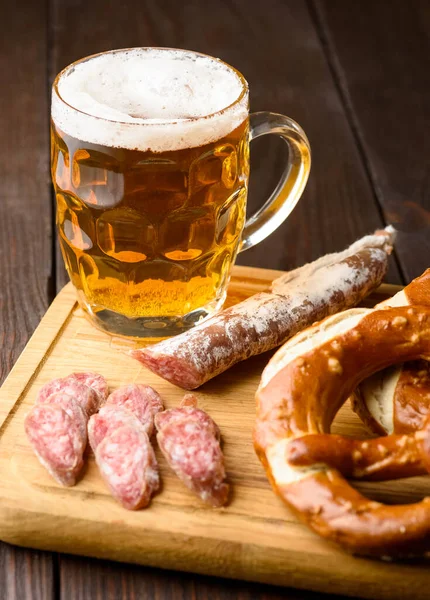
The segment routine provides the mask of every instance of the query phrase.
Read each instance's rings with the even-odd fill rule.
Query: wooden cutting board
[[[252,432],[254,420],[254,395],[262,371],[272,353],[246,360],[204,386],[198,392],[200,404],[217,422],[222,432],[228,477],[232,487],[231,503],[223,509],[209,509],[190,493],[169,469],[158,451],[163,488],[146,510],[131,513],[119,506],[106,491],[90,451],[84,474],[75,488],[61,488],[36,460],[24,434],[23,421],[41,386],[51,379],[68,375],[74,371],[97,371],[106,377],[111,389],[130,382],[148,383],[157,389],[168,407],[177,406],[185,392],[151,373],[125,353],[134,342],[111,337],[91,327],[77,305],[72,285],[68,284],[55,299],[0,391],[0,538],[13,544],[226,577],[239,578],[340,594],[393,600],[408,597],[416,600],[429,598],[430,572],[427,561],[396,564],[352,557],[316,536],[297,520],[273,493],[252,447]],[[430,493],[430,477],[381,483],[364,483],[357,486],[374,498],[391,503],[410,502]],[[230,286],[228,303],[232,304],[267,287],[280,272],[236,266]],[[333,431],[366,438],[365,428],[346,405],[336,419]],[[398,287],[385,285],[370,299],[370,305],[397,291]]]

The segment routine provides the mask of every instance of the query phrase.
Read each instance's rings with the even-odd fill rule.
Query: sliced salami
[[[134,510],[145,507],[149,504],[152,494],[159,488],[159,475],[155,455],[147,434],[141,428],[126,424],[113,431],[102,440],[97,447],[95,455],[100,472],[115,499],[127,509]]]
[[[59,392],[67,394],[75,398],[88,417],[97,411],[99,406],[99,396],[93,389],[71,377],[65,377],[67,378],[56,379],[49,382],[43,386],[39,392],[36,403],[44,403],[51,395]]]
[[[74,485],[79,472],[83,465],[83,456],[87,442],[87,425],[89,416],[96,412],[107,394],[107,383],[103,377],[94,373],[76,373],[64,378],[56,379],[44,385],[39,392],[35,405],[25,419],[25,430],[32,446],[40,461],[60,484],[69,486]]]
[[[60,406],[79,427],[84,445],[87,443],[87,426],[88,418],[86,413],[80,405],[76,398],[65,392],[56,392],[46,397],[40,398],[38,403],[39,405],[48,404]]]
[[[163,410],[164,406],[158,393],[150,386],[139,384],[130,384],[119,388],[112,393],[107,399],[106,404],[124,408],[137,417],[142,424],[149,436],[151,436],[153,429],[154,417],[156,413]]]
[[[157,442],[169,465],[186,486],[208,504],[215,507],[222,506],[227,502],[229,487],[225,482],[224,458],[221,450],[219,436],[219,429],[212,419],[203,410],[196,408],[197,402],[196,398],[189,395],[184,398],[180,408],[167,410],[156,415],[155,420],[157,431]]]
[[[169,425],[184,420],[184,415],[186,415],[187,422],[196,422],[209,431],[218,439],[220,438],[219,430],[217,425],[207,413],[197,407],[197,398],[192,394],[187,394],[182,401],[180,407],[167,410],[158,413],[155,417],[155,423],[157,431],[163,430]]]
[[[106,379],[102,376],[96,373],[90,372],[79,372],[77,373],[73,373],[68,379],[72,378],[76,381],[85,385],[89,387],[93,390],[98,394],[98,406],[102,406],[106,400],[109,394],[109,390],[108,385]]]
[[[61,484],[67,486],[74,485],[78,474],[83,465],[83,458],[86,442],[82,435],[81,426],[78,419],[73,418],[70,413],[60,406],[55,404],[40,404],[33,407],[25,419],[25,430],[33,449],[40,461],[55,479]]]
[[[101,408],[99,412],[91,417],[88,424],[88,436],[90,445],[94,453],[99,445],[105,437],[117,429],[126,425],[142,431],[146,433],[145,429],[136,416],[126,409],[113,405],[107,405]]]
[[[394,229],[390,227],[357,241],[345,251],[323,257],[316,261],[286,274],[273,282],[271,290],[257,294],[238,304],[206,320],[189,331],[151,346],[132,351],[131,355],[160,376],[184,389],[194,389],[226,370],[238,362],[271,349],[283,343],[299,331],[314,322],[358,303],[381,282],[387,268],[388,256],[391,252],[395,235]]]
[[[155,414],[163,409],[163,404],[157,392],[149,386],[137,384],[130,384],[117,389],[108,398],[99,412],[91,417],[88,426],[88,434],[98,467],[112,494],[124,507],[133,510],[147,506],[153,493],[158,489],[159,481],[157,462],[149,438],[153,431]]]

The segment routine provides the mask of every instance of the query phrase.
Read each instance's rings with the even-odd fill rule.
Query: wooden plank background
[[[67,280],[55,244],[52,195],[49,179],[49,87],[57,71],[80,56],[113,48],[154,45],[189,48],[220,57],[240,69],[251,85],[251,110],[273,110],[294,117],[306,130],[313,149],[313,170],[303,198],[287,222],[267,240],[239,257],[239,263],[285,270],[347,245],[354,239],[391,221],[401,231],[387,281],[404,284],[430,264],[429,144],[429,90],[428,43],[430,28],[430,3],[426,0],[364,0],[360,3],[335,0],[223,0],[213,3],[202,0],[36,0],[2,6],[0,46],[1,99],[0,194],[0,379],[4,379],[55,294]],[[322,598],[321,595],[155,570],[20,549],[0,543],[0,597],[5,599],[82,600],[91,598],[234,599]],[[253,143],[250,212],[261,204],[278,177],[286,154],[280,141],[263,139]]]

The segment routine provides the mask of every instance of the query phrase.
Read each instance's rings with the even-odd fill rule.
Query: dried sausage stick
[[[270,291],[257,294],[238,304],[206,320],[189,331],[154,345],[132,351],[131,355],[161,377],[185,389],[195,389],[240,361],[269,350],[281,344],[298,332],[314,322],[358,303],[371,291],[379,285],[387,269],[388,256],[391,252],[395,234],[392,226],[357,241],[345,251],[325,256],[312,263],[286,274],[273,282]]]

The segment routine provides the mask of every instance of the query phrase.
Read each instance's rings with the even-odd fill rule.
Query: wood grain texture
[[[3,13],[3,32],[0,38],[0,71],[2,75],[2,106],[8,110],[0,110],[0,130],[3,134],[0,148],[0,272],[0,326],[1,350],[0,377],[4,378],[49,304],[48,290],[51,264],[51,218],[49,164],[46,160],[49,154],[48,112],[46,78],[44,62],[46,49],[45,24],[46,12],[39,7],[30,7],[21,14],[11,9]],[[15,53],[12,58],[7,51],[13,42]],[[34,26],[37,34],[30,33]]]
[[[23,419],[42,385],[53,378],[66,375],[75,370],[95,370],[106,376],[111,389],[133,381],[149,383],[159,391],[167,407],[177,406],[184,392],[153,374],[125,354],[135,342],[111,337],[94,329],[77,306],[72,285],[64,288],[50,308],[0,391],[0,426],[2,430],[0,441],[0,538],[16,544],[186,571],[251,580],[320,591],[394,600],[412,591],[416,599],[426,598],[430,582],[430,571],[419,564],[390,564],[351,557],[317,537],[296,519],[272,492],[252,447],[252,433],[255,417],[254,394],[270,353],[243,362],[203,386],[197,393],[201,404],[219,425],[223,436],[227,473],[232,486],[231,501],[227,507],[216,511],[202,504],[172,473],[157,449],[163,488],[146,511],[126,511],[111,498],[102,481],[90,451],[84,475],[74,488],[58,486],[35,458],[24,434]],[[411,480],[359,485],[370,497],[385,501],[410,501],[429,492],[428,477]],[[230,298],[237,299],[267,287],[276,272],[236,267],[230,288]],[[343,407],[335,421],[334,431],[356,436],[366,435],[362,424],[348,407]],[[374,296],[373,301],[379,301],[384,293],[396,291],[391,287]],[[65,583],[72,581],[70,571]],[[111,580],[115,588],[119,581]]]
[[[34,5],[29,3],[19,11],[14,5],[2,6],[0,46],[1,99],[0,122],[1,139],[0,150],[0,382],[4,379],[48,306],[51,262],[51,219],[49,169],[47,82],[46,73],[46,7],[44,1]],[[25,598],[43,600],[53,598],[53,567],[51,554],[25,550],[0,543],[0,597],[9,600]]]
[[[428,266],[430,252],[430,174],[428,158],[430,154],[430,87],[429,66],[430,4],[427,0],[393,1],[376,0],[364,3],[338,0],[315,0],[316,15],[320,22],[329,57],[345,102],[375,190],[386,219],[398,228],[397,254],[407,282],[418,275]]]
[[[55,580],[52,553],[26,549],[1,542],[0,565],[1,576],[0,585],[0,592],[2,600],[47,600],[55,598]]]
[[[60,592],[62,600],[84,600],[96,598],[104,599],[133,600],[185,600],[189,598],[198,600],[329,600],[330,596],[324,594],[265,585],[205,576],[194,576],[189,574],[131,565],[126,565],[93,559],[82,559],[78,557],[68,556],[68,579],[62,578]],[[337,600],[347,599],[345,596],[336,596]]]

